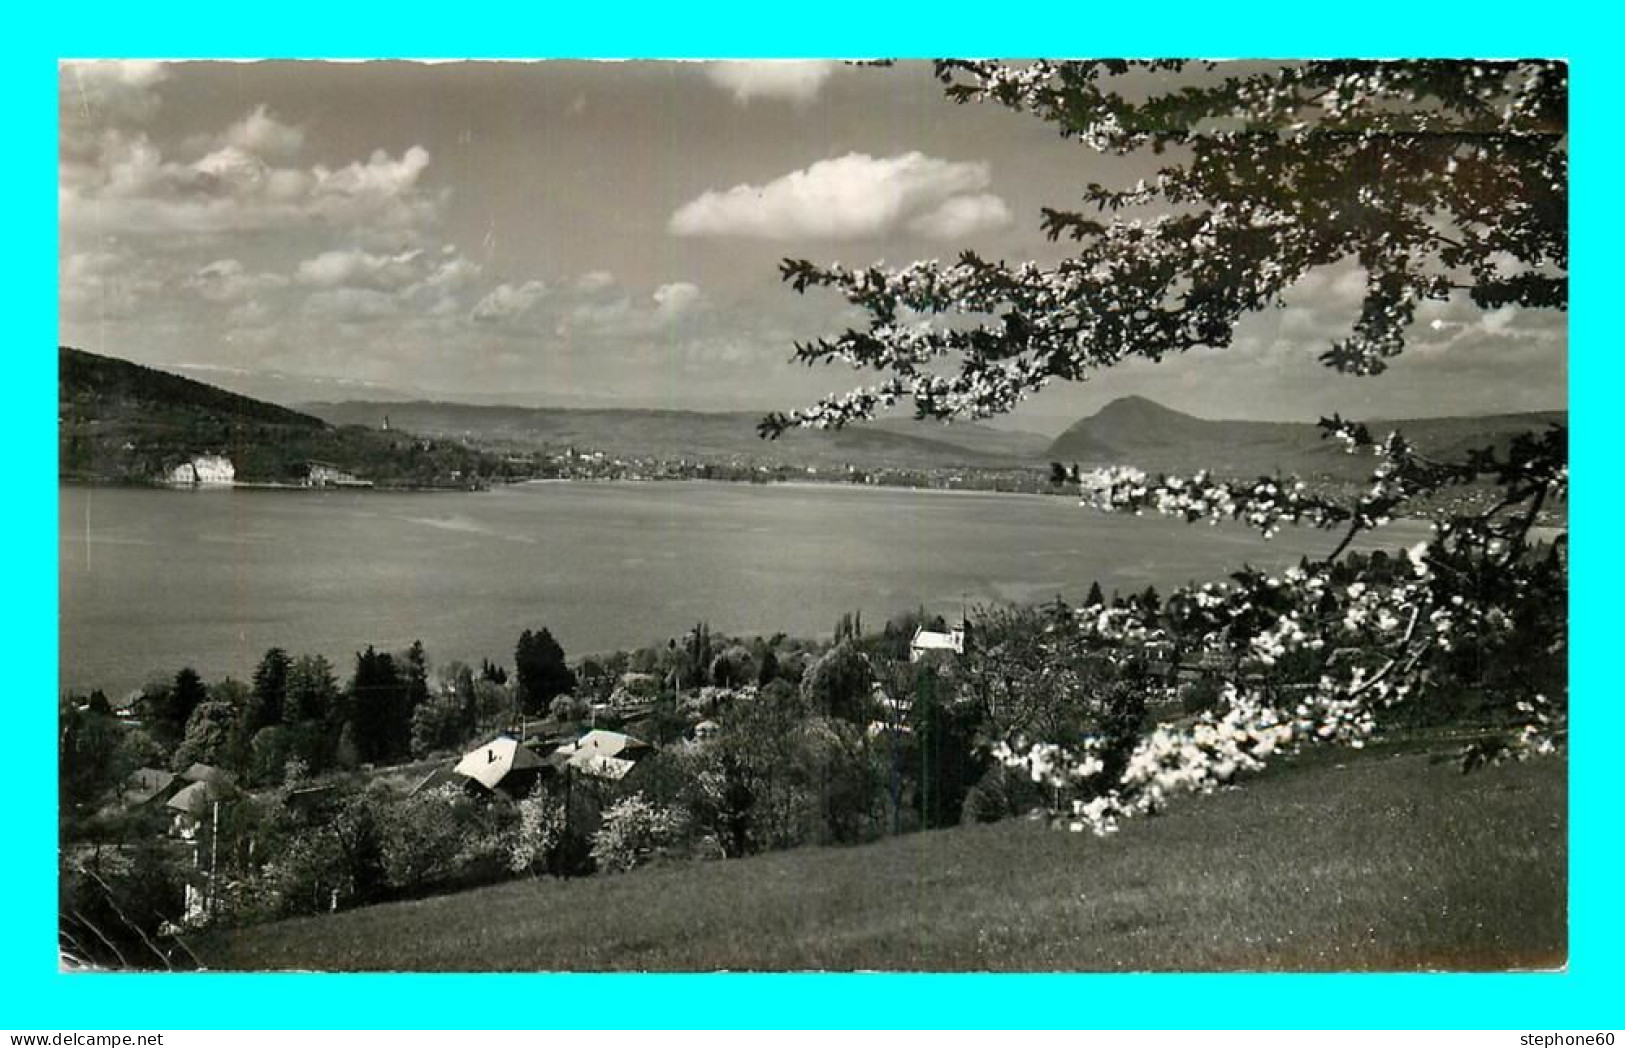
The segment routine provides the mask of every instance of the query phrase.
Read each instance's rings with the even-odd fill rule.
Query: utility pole
[[[219,829],[218,825],[220,801],[216,798],[213,803],[211,822],[211,842],[208,897],[205,902],[205,915],[211,919],[214,915],[216,900],[216,883]]]

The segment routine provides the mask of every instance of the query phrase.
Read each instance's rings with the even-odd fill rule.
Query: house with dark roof
[[[512,797],[522,797],[533,788],[548,766],[538,754],[512,736],[503,734],[466,753],[453,770],[457,774],[475,782],[485,789]]]
[[[159,769],[145,767],[134,770],[119,787],[118,803],[127,808],[137,808],[159,800],[165,801],[187,783],[173,773]]]

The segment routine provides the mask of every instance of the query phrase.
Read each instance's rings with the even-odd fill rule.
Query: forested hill
[[[1123,397],[1072,425],[1047,450],[1050,460],[1086,466],[1126,464],[1153,471],[1188,472],[1206,468],[1222,475],[1264,475],[1280,473],[1351,480],[1368,477],[1372,463],[1368,457],[1347,455],[1339,442],[1323,439],[1318,424],[1205,419],[1176,411],[1143,397]],[[1397,429],[1426,453],[1446,458],[1455,457],[1472,448],[1500,445],[1517,433],[1543,430],[1553,424],[1567,424],[1566,411],[1549,411],[1502,415],[1367,421],[1375,435]]]
[[[167,422],[190,424],[264,424],[325,430],[328,424],[315,417],[132,362],[64,346],[59,348],[59,413],[62,423],[137,424],[154,425]]]
[[[201,454],[222,454],[232,460],[238,481],[295,483],[305,479],[311,461],[322,461],[382,485],[433,486],[468,483],[473,477],[504,477],[507,467],[501,459],[454,444],[419,440],[408,434],[382,433],[360,426],[335,427],[315,417],[132,362],[59,346],[59,472],[62,478],[145,483],[162,478],[179,463]]]

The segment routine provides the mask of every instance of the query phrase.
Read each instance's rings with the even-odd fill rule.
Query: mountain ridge
[[[891,417],[837,430],[793,430],[773,443],[756,438],[756,411],[721,412],[674,408],[533,407],[471,404],[447,400],[350,400],[299,404],[301,410],[334,424],[394,425],[420,434],[537,448],[574,447],[617,455],[656,455],[702,459],[777,459],[800,465],[861,464],[924,468],[1044,466],[1053,461],[1092,466],[1122,464],[1169,472],[1207,469],[1231,476],[1288,473],[1345,480],[1366,478],[1371,463],[1364,457],[1346,455],[1341,445],[1324,439],[1317,423],[1208,419],[1182,412],[1140,395],[1116,399],[1053,438],[964,421],[946,425]],[[1374,429],[1398,428],[1427,451],[1444,456],[1507,440],[1512,434],[1566,421],[1565,410],[1413,419],[1371,420]]]
[[[423,435],[492,441],[534,448],[597,450],[614,455],[647,455],[708,459],[781,460],[801,465],[849,464],[919,468],[1040,466],[1049,437],[1001,430],[975,424],[928,426],[896,418],[830,431],[797,430],[772,443],[759,438],[756,427],[763,413],[751,411],[716,412],[674,408],[534,407],[471,404],[439,400],[374,401],[374,399],[301,403],[301,409],[334,424],[392,425]]]
[[[1292,473],[1341,479],[1360,479],[1369,474],[1369,459],[1345,454],[1341,445],[1324,438],[1319,423],[1210,419],[1184,413],[1137,395],[1114,400],[1093,414],[1078,420],[1054,440],[1047,451],[1050,460],[1086,466],[1131,465],[1145,469],[1180,471],[1201,468],[1224,474]],[[1470,416],[1367,420],[1367,425],[1377,432],[1398,429],[1424,451],[1441,456],[1458,455],[1471,448],[1502,444],[1514,434],[1568,421],[1566,409]]]
[[[283,406],[160,369],[64,346],[59,347],[59,433],[63,475],[139,478],[163,473],[173,461],[211,448],[235,450],[245,479],[288,479],[310,458],[367,465],[410,484],[413,470],[499,475],[506,471],[466,445],[505,449],[598,451],[615,456],[770,462],[792,465],[960,469],[1041,468],[1054,461],[1085,466],[1124,465],[1165,472],[1211,471],[1232,476],[1282,473],[1339,480],[1363,480],[1369,473],[1370,459],[1346,454],[1313,423],[1201,418],[1138,395],[1120,397],[1075,422],[1056,438],[962,421],[944,425],[894,416],[836,430],[794,430],[772,443],[757,437],[758,412],[616,407],[535,407],[481,404],[435,399],[350,399]],[[1373,430],[1400,429],[1424,451],[1452,457],[1472,448],[1502,444],[1515,433],[1566,422],[1566,410],[1367,421]],[[420,437],[458,444],[470,461],[434,465],[408,461]]]

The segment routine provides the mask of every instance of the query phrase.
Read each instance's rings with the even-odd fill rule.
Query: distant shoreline
[[[235,490],[313,493],[342,491],[387,494],[478,494],[529,485],[561,485],[566,484],[643,486],[677,483],[756,488],[833,489],[904,492],[938,495],[1041,499],[1069,498],[1079,502],[1076,493],[1064,490],[1042,491],[1011,491],[994,488],[945,487],[893,484],[874,484],[836,479],[777,479],[758,481],[705,477],[550,477],[482,482],[478,487],[431,486],[345,485],[314,486],[266,481],[233,482],[228,484],[176,485],[155,481],[105,478],[59,477],[58,485],[200,492],[219,492]],[[1565,510],[1563,524],[1534,524],[1529,535],[1536,542],[1549,542],[1569,532]],[[1394,519],[1396,523],[1428,525],[1433,521],[1427,517],[1407,516]]]
[[[238,490],[293,492],[323,492],[346,491],[394,493],[416,493],[420,492],[464,494],[480,493],[496,485],[483,485],[479,487],[439,485],[411,485],[397,486],[370,484],[312,485],[266,481],[236,481],[225,483],[176,484],[155,480],[141,480],[126,478],[59,476],[58,486],[129,489],[194,493],[209,492],[226,492]]]

